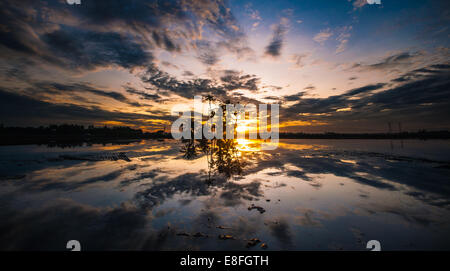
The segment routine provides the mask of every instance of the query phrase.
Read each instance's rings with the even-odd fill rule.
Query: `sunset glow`
[[[177,104],[191,104],[194,95],[211,96],[212,100],[204,101],[205,105],[228,101],[242,104],[277,103],[281,105],[280,124],[284,132],[386,132],[388,122],[402,122],[403,130],[446,129],[450,127],[449,118],[439,117],[448,113],[448,99],[438,98],[448,94],[448,77],[449,57],[447,4],[443,1],[385,1],[380,5],[358,0],[326,1],[193,1],[170,1],[147,6],[147,1],[133,0],[125,14],[119,4],[109,8],[109,1],[86,1],[79,5],[69,5],[63,1],[49,1],[45,7],[36,1],[29,4],[6,1],[2,10],[4,20],[0,29],[9,38],[1,40],[2,52],[0,65],[2,72],[1,106],[5,111],[1,121],[6,125],[48,125],[68,122],[89,125],[129,126],[147,131],[157,131],[169,126],[174,119],[169,112]],[[42,114],[19,114],[13,103]],[[424,89],[432,81],[437,90],[431,94]],[[411,14],[421,19],[407,24]],[[166,15],[169,10],[180,10],[177,14]],[[248,131],[248,127],[238,127],[238,131]]]
[[[450,250],[450,0],[35,0],[0,0],[0,251],[114,251],[147,252],[139,254],[148,269],[177,270],[284,270],[280,263],[298,270],[305,266],[341,262],[362,269],[366,266],[355,264],[356,257],[371,266],[385,256],[373,258],[371,251],[417,251]],[[24,262],[45,266],[58,258],[57,253],[46,261],[44,253],[14,254],[19,258],[11,266]],[[91,255],[102,265],[123,259],[127,268],[136,260],[96,253]],[[349,251],[329,254],[314,260],[315,251]],[[394,257],[403,265],[423,257],[402,260],[397,252]],[[66,266],[90,254],[78,253],[77,260],[70,262],[64,255]]]

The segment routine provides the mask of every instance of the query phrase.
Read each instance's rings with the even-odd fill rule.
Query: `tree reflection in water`
[[[205,139],[197,140],[192,139],[190,140],[184,140],[184,145],[181,150],[184,159],[190,160],[198,158],[201,155],[206,155],[208,166],[208,182],[213,180],[212,176],[214,173],[221,174],[227,178],[237,175],[241,175],[246,163],[244,162],[238,149],[238,141],[231,139],[217,139],[209,140]]]
[[[201,154],[206,155],[208,166],[208,182],[212,181],[212,173],[223,174],[227,179],[235,175],[241,175],[245,164],[237,147],[238,145],[238,141],[233,139],[213,139],[209,140],[204,138],[199,140],[191,139],[185,139],[181,141],[185,144],[184,145],[181,150],[184,159],[191,160],[196,159]],[[209,118],[213,118],[215,113],[212,109],[212,103],[217,101],[217,99],[211,95],[205,95],[204,101],[208,102],[209,110]],[[224,102],[219,102],[222,112],[223,127],[227,127],[226,112],[226,105],[231,103],[230,99]],[[237,119],[237,112],[235,112],[231,115],[235,117],[232,120],[234,128],[234,135],[236,139]],[[194,120],[191,118],[191,138],[194,138]],[[214,124],[211,131],[215,131],[216,128]],[[226,137],[225,132],[222,137]]]

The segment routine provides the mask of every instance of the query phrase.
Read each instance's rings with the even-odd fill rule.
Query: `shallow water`
[[[450,146],[449,141],[389,140],[297,140],[281,140],[278,149],[271,151],[261,151],[256,142],[240,141],[236,152],[220,159],[196,150],[197,154],[186,155],[184,144],[175,140],[155,141],[151,140],[118,145],[109,144],[63,148],[32,145],[0,147],[0,250],[65,250],[67,240],[79,240],[84,250],[261,250],[260,243],[267,243],[267,250],[365,250],[367,240],[379,240],[383,250],[409,249],[413,250],[450,249]],[[130,159],[109,159],[122,151]],[[248,248],[248,239],[257,238],[262,242]],[[220,239],[219,235],[229,235],[227,240]]]

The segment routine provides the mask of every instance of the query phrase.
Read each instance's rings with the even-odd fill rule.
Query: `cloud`
[[[434,75],[443,74],[447,73],[450,69],[450,65],[446,64],[435,64],[427,67],[416,69],[406,73],[392,80],[394,82],[404,82],[413,81],[418,79],[422,79],[434,74]]]
[[[310,55],[309,53],[306,53],[302,54],[292,54],[290,62],[294,63],[293,64],[294,68],[299,69],[305,66],[305,62],[304,64],[305,59],[309,57]]]
[[[250,14],[250,16],[253,20],[257,20],[258,21],[262,20],[262,19],[259,14],[259,11],[257,10],[252,10]]]
[[[316,88],[316,87],[310,84],[310,85],[307,86],[303,89],[309,91],[317,89]]]
[[[196,95],[211,93],[218,96],[226,95],[226,90],[222,88],[215,87],[213,81],[209,79],[194,79],[187,81],[183,81],[179,80],[165,72],[158,69],[156,66],[153,65],[147,68],[146,72],[141,75],[141,80],[145,83],[150,85],[160,90],[165,90],[181,96],[187,98],[192,98]]]
[[[44,3],[33,1],[17,1],[6,0],[0,11],[0,44],[18,56],[24,56],[35,59],[40,63],[48,63],[60,66],[69,70],[80,69],[92,70],[96,68],[114,65],[129,69],[140,67],[153,61],[152,51],[157,47],[170,52],[176,52],[195,47],[195,40],[207,40],[201,33],[211,29],[217,44],[233,44],[229,49],[241,57],[244,52],[248,53],[251,49],[246,46],[245,36],[230,10],[223,1],[180,1],[110,0],[84,1],[83,5],[74,8],[63,1],[51,0]],[[207,62],[212,63],[211,56]]]
[[[373,70],[389,71],[396,70],[404,68],[409,68],[415,64],[425,56],[425,52],[419,51],[414,52],[404,51],[406,52],[401,52],[390,55],[373,64],[358,63],[354,63],[350,68],[355,70],[362,71],[375,71]]]
[[[354,8],[354,10],[359,9],[368,4],[367,0],[353,0],[353,3],[352,4]],[[348,0],[350,1],[352,0]]]
[[[96,88],[88,83],[59,83],[42,81],[32,83],[34,88],[28,89],[28,92],[34,93],[39,92],[43,92],[48,95],[55,95],[75,93],[75,92],[82,93],[89,93],[104,97],[110,98],[120,102],[128,104],[132,106],[138,107],[142,106],[139,103],[132,101],[122,94],[117,92],[112,91],[108,91]]]
[[[194,0],[176,1],[142,0],[84,0],[83,4],[75,7],[59,0],[48,0],[43,3],[29,0],[19,1],[6,0],[1,3],[0,16],[0,58],[4,60],[8,84],[3,89],[10,99],[18,100],[22,103],[30,103],[35,107],[43,109],[42,120],[38,121],[35,113],[31,118],[36,122],[47,124],[51,120],[50,111],[67,116],[66,122],[87,122],[87,116],[91,114],[93,122],[109,120],[114,121],[120,119],[125,123],[140,124],[147,115],[131,114],[127,120],[119,115],[112,114],[102,100],[87,98],[94,95],[124,103],[133,109],[151,106],[140,101],[163,102],[162,96],[176,94],[191,98],[196,94],[211,93],[221,97],[229,97],[226,92],[240,88],[256,91],[259,78],[242,74],[237,77],[238,81],[231,81],[225,76],[218,80],[194,78],[193,72],[183,73],[193,79],[188,81],[179,80],[165,72],[155,68],[145,70],[149,66],[156,67],[154,63],[159,63],[163,66],[177,69],[178,67],[168,62],[158,60],[154,53],[159,56],[162,50],[175,55],[193,51],[197,53],[198,60],[209,66],[219,63],[220,57],[225,51],[230,52],[240,59],[253,57],[254,51],[247,45],[246,36],[230,9],[226,1],[198,1]],[[86,75],[85,71],[95,72],[106,69],[114,71],[121,70],[130,71],[133,76],[144,76],[146,85],[154,89],[150,92],[127,87],[124,92],[105,89],[83,82],[76,82]],[[45,72],[49,72],[47,81],[31,79]],[[18,123],[31,123],[22,116]],[[105,77],[94,75],[92,80],[101,80]],[[63,108],[71,109],[75,108],[74,112],[62,112]],[[63,101],[85,105],[62,104]],[[54,121],[60,121],[63,117],[58,115]],[[52,82],[53,78],[61,76],[57,82]],[[12,97],[12,92],[21,93]],[[15,118],[7,114],[9,120]],[[109,115],[111,119],[102,118]]]
[[[394,119],[402,122],[411,129],[419,129],[425,126],[436,129],[450,129],[450,121],[442,117],[450,114],[450,103],[447,98],[450,94],[450,70],[447,65],[432,65],[418,72],[421,76],[411,77],[404,81],[398,80],[401,85],[385,88],[391,86],[384,83],[369,85],[353,89],[339,95],[330,96],[326,98],[305,98],[302,92],[296,96],[284,96],[285,100],[293,101],[297,98],[297,102],[291,106],[282,108],[280,118],[283,122],[291,120],[300,120],[309,121],[313,120],[328,122],[328,127],[340,131],[347,129],[354,129],[355,123],[359,123],[357,130],[384,131],[386,122]]]
[[[167,32],[163,32],[153,31],[152,36],[152,37],[154,41],[158,47],[166,49],[166,50],[171,52],[176,51],[180,51],[180,47],[172,41]]]
[[[252,30],[255,30],[260,24],[262,20],[262,19],[258,10],[252,8],[252,4],[250,3],[246,5],[245,6],[245,10],[247,14],[254,22],[252,25]]]
[[[167,61],[162,61],[161,64],[162,65],[166,67],[178,70],[179,68],[178,66]]]
[[[336,49],[335,53],[338,54],[342,53],[343,52],[347,49],[347,45],[349,40],[351,36],[350,32],[353,30],[353,26],[349,25],[351,26],[345,26],[339,29],[340,34],[339,35],[336,39],[339,43],[339,44]]]
[[[190,71],[184,71],[183,74],[183,76],[194,76],[194,73]]]
[[[306,96],[306,92],[304,91],[293,95],[289,95],[285,96],[282,97],[284,101],[299,101],[305,94]]]
[[[258,90],[259,79],[254,75],[242,74],[236,71],[228,70],[223,71],[219,81],[208,79],[196,78],[186,81],[178,79],[159,69],[155,65],[151,65],[141,76],[141,80],[146,84],[148,84],[160,90],[168,91],[186,98],[192,99],[195,95],[210,94],[214,95],[218,98],[226,99],[228,96],[228,92],[239,89],[246,89],[252,91]]]
[[[134,88],[130,86],[124,86],[124,88],[126,91],[128,93],[137,95],[142,99],[154,101],[161,101],[162,97],[160,96],[161,95],[148,93],[144,91],[137,90]]]
[[[335,52],[337,54],[344,52],[346,49],[348,41],[347,39],[343,39],[345,40],[341,40]]]
[[[317,34],[313,37],[313,40],[321,44],[321,45],[330,38],[333,34],[329,28],[322,30]]]
[[[51,63],[63,66],[69,69],[93,69],[99,66],[104,66],[115,65],[129,69],[138,66],[142,66],[152,61],[153,57],[151,53],[147,52],[141,44],[120,34],[111,32],[96,32],[64,27],[58,30],[42,35],[41,40],[45,42],[48,49],[49,59]]]
[[[284,37],[287,30],[287,28],[285,24],[281,23],[277,25],[276,25],[274,30],[273,33],[272,39],[268,46],[265,49],[265,54],[273,57],[277,57],[281,55],[281,51],[283,44]]]
[[[108,111],[95,106],[88,107],[70,104],[59,104],[41,101],[27,96],[0,89],[0,114],[2,117],[2,121],[5,125],[14,126],[36,126],[63,123],[70,123],[74,122],[87,125],[87,124],[100,123],[104,121],[118,121],[133,126],[133,125],[140,126],[144,125],[150,128],[153,126],[150,120],[155,119],[172,120],[171,116],[164,116],[147,114],[127,113],[115,111]]]
[[[217,52],[217,48],[214,47],[210,42],[206,41],[198,41],[196,44],[198,52],[198,59],[204,64],[208,65],[212,65],[216,64],[219,60],[219,58],[216,52]]]
[[[254,75],[243,74],[240,72],[230,70],[226,70],[222,72],[225,73],[220,78],[221,82],[225,83],[224,87],[228,90],[245,89],[252,91],[256,91],[258,90],[258,86],[260,79],[258,78]]]

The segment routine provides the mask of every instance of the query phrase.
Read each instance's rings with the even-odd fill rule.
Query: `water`
[[[279,147],[272,151],[260,151],[257,142],[241,141],[231,150],[213,153],[207,149],[172,140],[135,142],[127,144],[88,145],[66,148],[31,145],[0,147],[0,250],[64,250],[68,240],[79,240],[83,250],[262,250],[261,243],[267,244],[267,250],[365,250],[367,240],[379,240],[383,250],[409,249],[413,250],[450,249],[450,145],[448,141],[388,140],[295,140],[281,140]],[[248,239],[257,238],[262,241],[254,246],[248,246]],[[129,159],[120,159],[119,153],[125,153]]]

